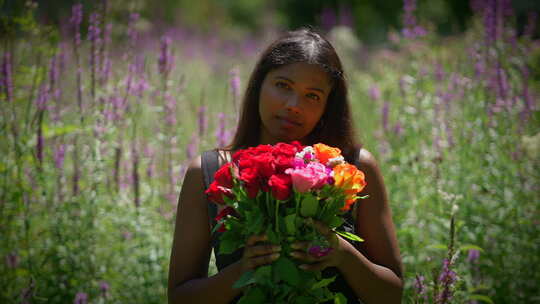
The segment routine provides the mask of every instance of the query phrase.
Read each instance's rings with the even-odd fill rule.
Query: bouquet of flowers
[[[297,267],[297,263],[288,257],[291,250],[290,244],[296,241],[310,242],[309,253],[315,256],[325,255],[329,250],[327,241],[312,225],[313,220],[319,221],[334,230],[343,223],[342,215],[360,198],[357,194],[366,186],[364,174],[354,166],[345,162],[340,150],[320,143],[312,146],[302,146],[298,141],[288,143],[279,143],[275,145],[261,145],[238,151],[233,155],[231,162],[225,164],[215,173],[214,181],[205,192],[210,200],[216,204],[225,205],[216,217],[217,223],[213,231],[223,232],[220,237],[220,254],[228,254],[244,246],[249,236],[265,234],[271,243],[282,246],[282,253],[278,259],[272,263],[247,272],[234,284],[235,288],[247,287],[239,303],[319,303],[334,299],[344,299],[344,295],[332,293],[327,287],[335,278],[322,278],[321,272],[308,272]],[[362,241],[359,237],[351,233],[336,231],[341,236],[357,241]]]

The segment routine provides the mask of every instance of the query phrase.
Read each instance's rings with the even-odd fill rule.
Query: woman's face
[[[294,140],[302,141],[314,129],[325,110],[328,96],[332,87],[327,73],[319,66],[301,62],[283,66],[268,72],[262,84],[259,99],[259,112],[262,124],[260,138],[262,144],[274,144],[281,141],[287,142]]]

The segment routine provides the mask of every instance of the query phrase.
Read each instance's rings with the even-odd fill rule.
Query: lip
[[[296,126],[301,126],[301,123],[298,122],[292,119],[284,117],[278,116],[277,115],[277,119],[281,121],[283,123],[287,125]]]

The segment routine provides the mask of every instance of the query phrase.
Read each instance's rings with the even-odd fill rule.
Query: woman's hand
[[[330,245],[328,249],[310,248],[310,242],[296,242],[291,244],[291,248],[296,250],[291,252],[291,256],[296,259],[307,263],[299,266],[302,270],[312,271],[320,271],[328,267],[339,267],[348,252],[353,249],[352,245],[338,235],[324,224],[320,222],[314,221],[313,223],[315,228],[324,236]]]
[[[242,273],[256,268],[263,265],[269,264],[273,262],[279,258],[281,249],[281,246],[272,244],[264,241],[268,240],[266,235],[254,235],[249,237],[246,243],[241,261]]]

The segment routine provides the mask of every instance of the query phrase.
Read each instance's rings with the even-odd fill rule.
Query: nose
[[[286,106],[288,112],[292,112],[296,114],[298,114],[300,111],[300,98],[298,94],[292,94],[287,98],[286,102],[285,106]]]

